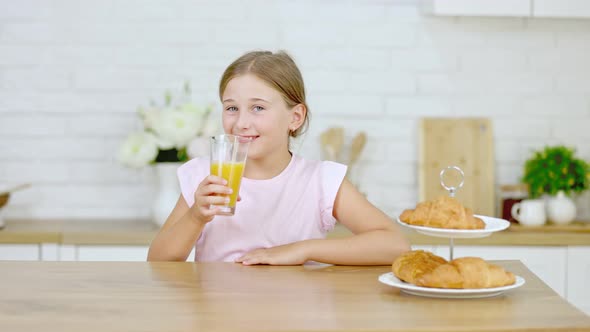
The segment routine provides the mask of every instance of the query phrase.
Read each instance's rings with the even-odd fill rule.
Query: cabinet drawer
[[[106,245],[102,246],[90,245],[78,245],[80,246],[75,246],[74,251],[71,255],[74,260],[81,261],[146,261],[149,249],[149,246],[118,246]],[[187,259],[187,261],[194,261],[194,247]]]
[[[590,279],[590,247],[568,247],[567,292],[567,298],[569,302],[590,316],[590,287],[588,287],[588,282]]]
[[[77,260],[80,261],[147,261],[148,246],[91,246],[81,245],[83,246],[77,246],[76,251]]]
[[[0,244],[0,260],[23,260],[32,261],[40,259],[40,250],[39,245],[35,244]]]

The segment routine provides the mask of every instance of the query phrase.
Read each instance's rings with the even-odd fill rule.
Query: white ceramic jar
[[[575,219],[576,215],[576,206],[572,199],[566,196],[563,191],[559,191],[558,194],[547,199],[547,214],[549,221],[555,224],[567,224],[571,222]]]
[[[178,168],[183,163],[171,162],[164,163],[156,163],[155,165],[156,173],[158,181],[158,185],[155,199],[152,206],[152,221],[159,226],[163,225],[175,206],[180,194],[180,190],[176,173]]]

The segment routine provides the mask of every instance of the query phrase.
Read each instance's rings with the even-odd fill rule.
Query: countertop
[[[490,298],[472,299],[440,299],[412,296],[377,281],[378,276],[390,271],[390,266],[368,267],[340,266],[245,266],[233,263],[147,262],[0,262],[0,295],[0,331],[44,331],[49,332],[86,331],[348,331],[590,331],[590,318],[566,302],[518,261],[494,261],[527,281],[523,286]]]
[[[0,243],[53,243],[79,245],[149,245],[159,228],[148,220],[72,220],[68,221],[50,220],[8,220],[4,229],[0,230]],[[473,239],[455,239],[455,245],[515,245],[538,246],[577,246],[590,245],[590,222],[577,222],[566,226],[556,226],[528,227],[513,225],[505,231],[494,233],[489,237]],[[439,238],[422,235],[412,231],[406,231],[407,236],[413,245],[447,245],[450,241],[445,238]],[[328,236],[333,237],[347,236],[351,233],[341,225],[337,226]]]

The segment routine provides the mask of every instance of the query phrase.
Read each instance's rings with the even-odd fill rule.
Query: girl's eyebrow
[[[260,101],[268,103],[270,103],[269,101],[262,98],[252,98],[248,100],[253,101]],[[223,103],[230,102],[235,102],[235,100],[230,98],[223,100]]]
[[[268,103],[270,102],[262,98],[251,98],[250,101],[260,101]]]

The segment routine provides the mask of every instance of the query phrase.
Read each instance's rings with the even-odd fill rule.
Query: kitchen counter
[[[438,299],[413,296],[402,293],[396,288],[381,284],[377,279],[379,275],[390,272],[390,267],[312,266],[244,266],[232,263],[144,262],[0,262],[0,293],[3,299],[0,303],[0,331],[107,331],[385,331],[590,331],[590,318],[566,302],[518,261],[495,261],[500,265],[525,279],[525,285],[495,297],[479,299]]]
[[[0,243],[51,243],[81,245],[149,245],[158,230],[157,226],[146,220],[138,220],[134,221],[126,220],[114,221],[110,220],[78,221],[34,220],[8,220],[5,228],[0,231]],[[540,246],[575,246],[590,245],[590,222],[577,222],[566,226],[560,226],[526,227],[515,225],[504,231],[495,233],[488,237],[475,239],[455,239],[455,245],[507,245]],[[449,239],[426,236],[408,230],[407,235],[413,245],[445,245],[449,243]],[[350,235],[349,231],[339,224],[329,235],[329,237],[340,237]]]
[[[16,243],[20,244],[39,243],[75,244],[88,245],[149,245],[158,230],[156,225],[146,220],[131,221],[127,220],[86,220],[80,221],[72,220],[68,221],[50,220],[8,220],[4,229],[0,230],[0,243]]]

